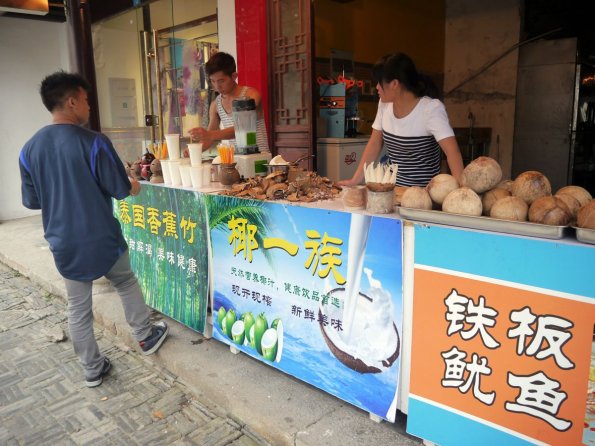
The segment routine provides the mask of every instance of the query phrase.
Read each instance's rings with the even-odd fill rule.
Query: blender
[[[259,152],[256,136],[257,119],[256,106],[254,99],[244,97],[233,100],[232,105],[232,115],[234,123],[236,145],[235,143],[235,154],[251,154]]]

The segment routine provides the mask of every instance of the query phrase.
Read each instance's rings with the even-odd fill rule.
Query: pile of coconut
[[[564,186],[553,195],[550,183],[546,176],[536,171],[529,171],[522,173],[513,180],[502,180],[502,170],[497,161],[489,157],[482,156],[474,160],[465,167],[460,185],[454,176],[447,174],[439,174],[432,179],[426,188],[419,187],[399,188],[395,191],[395,199],[404,207],[428,210],[439,209],[449,213],[476,216],[482,215],[500,219],[530,222],[557,226],[576,225],[582,228],[595,229],[595,201],[587,190],[578,186]]]

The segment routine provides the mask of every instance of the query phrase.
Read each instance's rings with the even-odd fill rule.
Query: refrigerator
[[[361,137],[357,138],[317,138],[317,168],[318,174],[329,178],[334,181],[344,180],[352,177],[358,166],[369,137]]]
[[[537,170],[546,175],[551,183],[553,193],[563,186],[574,184],[585,188],[595,195],[595,66],[588,61],[594,61],[595,51],[579,43],[577,37],[551,40],[540,40],[521,46],[519,53],[513,146],[512,173],[513,178],[526,170]]]

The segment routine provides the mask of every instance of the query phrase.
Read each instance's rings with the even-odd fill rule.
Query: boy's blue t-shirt
[[[113,213],[112,198],[123,199],[129,195],[131,183],[109,139],[101,134],[72,124],[53,124],[40,129],[25,145],[21,151],[19,159],[22,183],[22,201],[24,206],[31,209],[41,209],[46,241],[48,241],[58,269],[62,276],[68,279],[82,281],[91,281],[106,274],[127,248],[119,223]]]

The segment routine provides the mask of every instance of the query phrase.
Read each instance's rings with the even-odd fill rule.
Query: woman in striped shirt
[[[207,150],[216,140],[229,140],[234,143],[235,132],[232,114],[232,101],[241,97],[255,99],[257,115],[257,144],[261,152],[269,151],[266,129],[261,104],[261,95],[255,88],[238,85],[237,80],[236,64],[232,55],[222,52],[212,55],[205,65],[205,69],[214,90],[219,93],[215,101],[211,103],[209,111],[209,124],[207,129],[200,127],[194,128],[189,131],[191,138],[202,142],[202,151]]]
[[[397,186],[426,186],[432,177],[440,173],[441,149],[445,154],[451,174],[459,179],[463,169],[462,157],[452,129],[449,123],[444,105],[431,90],[435,90],[430,80],[419,74],[411,58],[401,53],[395,53],[384,57],[373,66],[373,76],[380,100],[370,139],[366,146],[359,165],[353,177],[338,184],[353,185],[361,183],[363,179],[363,164],[374,162],[385,144],[390,162],[398,164]]]

